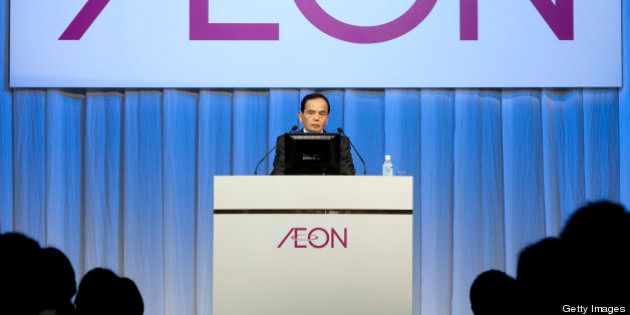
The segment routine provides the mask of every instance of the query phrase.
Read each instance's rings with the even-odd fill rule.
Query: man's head
[[[299,121],[303,124],[306,131],[314,133],[322,133],[328,121],[330,109],[330,105],[327,98],[322,93],[312,93],[305,96],[302,100],[301,105],[301,109],[298,115]]]

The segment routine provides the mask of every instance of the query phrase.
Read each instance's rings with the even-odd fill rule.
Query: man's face
[[[308,132],[317,133],[321,133],[325,127],[327,123],[328,119],[328,106],[325,100],[321,98],[317,98],[306,101],[304,108],[304,111],[299,113],[299,119],[303,124],[305,128]]]

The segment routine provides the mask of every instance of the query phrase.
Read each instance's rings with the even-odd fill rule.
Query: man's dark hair
[[[301,107],[300,111],[303,112],[304,112],[306,102],[310,100],[321,98],[321,99],[325,100],[326,103],[328,107],[328,111],[326,112],[330,113],[330,105],[329,101],[325,95],[321,93],[315,92],[313,93],[311,93],[305,96],[304,97],[301,102]]]

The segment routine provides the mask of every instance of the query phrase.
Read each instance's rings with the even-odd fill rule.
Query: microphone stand
[[[366,173],[366,165],[363,159],[358,151],[352,143],[349,137],[340,126],[337,129],[337,132],[347,137],[350,144],[352,148],[355,152],[359,158],[363,165],[364,173],[364,175],[368,175]]]
[[[256,166],[255,170],[254,175],[258,175],[258,169],[263,161],[269,156],[272,151],[274,151],[277,145],[276,143],[269,151],[266,152],[266,153],[259,161]],[[297,125],[293,125],[290,131],[291,132],[292,132],[298,129],[298,127]]]

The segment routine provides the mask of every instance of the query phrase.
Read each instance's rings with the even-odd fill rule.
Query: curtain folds
[[[46,245],[58,247],[66,253],[80,275],[97,266],[109,268],[138,282],[150,314],[211,314],[212,275],[212,196],[214,175],[252,175],[260,158],[275,144],[275,138],[296,123],[300,97],[311,90],[282,89],[264,90],[187,90],[67,91],[54,90],[5,90],[0,108],[0,127],[2,131],[0,226],[3,232],[13,230],[24,232]],[[627,156],[628,104],[620,102],[624,94],[615,89],[482,90],[472,89],[405,89],[363,90],[354,89],[324,91],[332,100],[330,131],[342,126],[366,161],[368,175],[379,175],[384,154],[392,154],[396,174],[414,177],[414,314],[469,314],[468,289],[476,274],[493,267],[514,274],[518,252],[526,245],[548,235],[556,235],[572,211],[587,201],[605,198],[620,202],[629,182],[621,173],[627,170]],[[273,154],[259,168],[260,175],[270,172]],[[353,153],[358,174],[364,170],[358,157]]]
[[[630,83],[630,61],[630,31],[626,31],[630,29],[630,6],[626,0],[622,5],[622,30],[622,44],[623,50],[622,57],[624,61],[623,64],[622,79],[623,85],[619,92],[619,125],[620,173],[620,199],[624,205],[630,205],[630,161],[630,133]]]

